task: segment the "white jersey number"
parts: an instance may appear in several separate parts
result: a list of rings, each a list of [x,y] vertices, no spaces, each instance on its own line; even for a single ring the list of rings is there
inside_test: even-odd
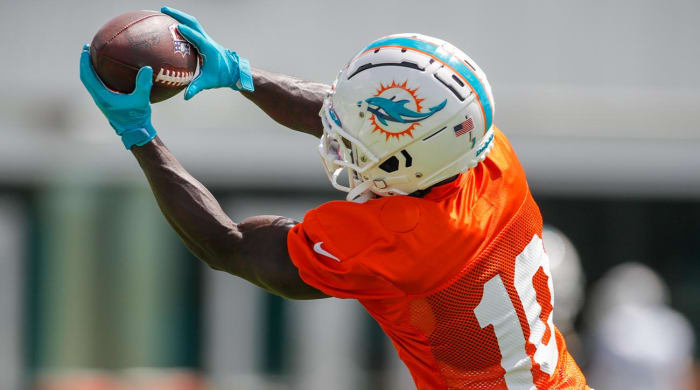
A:
[[[547,277],[547,285],[551,302],[553,305],[553,287],[548,258],[540,238],[535,234],[529,244],[516,258],[515,263],[514,285],[518,296],[511,298],[500,275],[496,275],[484,284],[484,291],[480,303],[473,311],[482,328],[493,325],[502,358],[501,365],[506,372],[504,378],[508,389],[530,389],[535,387],[531,371],[531,360],[525,349],[526,341],[513,303],[515,299],[519,300],[525,312],[530,331],[528,341],[536,347],[533,359],[544,373],[553,374],[558,362],[558,349],[554,332],[553,309],[549,314],[545,323],[540,318],[543,309],[538,302],[533,280],[540,267]],[[550,336],[545,345],[543,338],[547,331]]]

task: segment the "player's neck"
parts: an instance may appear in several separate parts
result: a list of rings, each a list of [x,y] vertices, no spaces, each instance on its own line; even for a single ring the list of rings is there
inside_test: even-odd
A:
[[[433,185],[432,186],[422,190],[418,190],[408,195],[410,196],[417,197],[421,198],[425,196],[436,187],[452,182],[458,178],[460,174],[458,174],[451,177],[441,181]]]

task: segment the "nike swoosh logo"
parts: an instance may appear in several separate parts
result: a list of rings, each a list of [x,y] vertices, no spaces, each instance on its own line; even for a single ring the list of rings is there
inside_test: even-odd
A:
[[[323,249],[322,246],[323,242],[322,241],[316,243],[313,248],[315,252],[339,262],[340,262],[340,259]]]

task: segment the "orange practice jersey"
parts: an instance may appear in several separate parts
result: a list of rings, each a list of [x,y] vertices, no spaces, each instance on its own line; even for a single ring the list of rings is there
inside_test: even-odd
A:
[[[548,260],[541,241],[542,218],[529,190],[524,172],[506,137],[496,129],[495,144],[485,161],[450,183],[434,188],[426,197],[394,196],[375,199],[362,204],[342,201],[330,202],[308,212],[303,221],[292,229],[288,236],[289,254],[304,281],[331,296],[358,299],[389,336],[410,371],[419,390],[468,389],[586,389],[585,378],[568,352],[563,338],[552,322],[552,284]]]

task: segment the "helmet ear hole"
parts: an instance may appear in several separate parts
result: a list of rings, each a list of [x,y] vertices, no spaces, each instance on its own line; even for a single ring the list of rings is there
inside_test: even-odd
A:
[[[391,173],[397,171],[399,167],[399,161],[397,157],[395,156],[391,156],[391,157],[378,166],[380,167],[379,168],[388,173]]]
[[[408,168],[412,166],[412,163],[413,159],[411,155],[404,149],[405,150],[401,150],[401,154],[405,157],[405,164],[406,168]]]
[[[398,158],[394,155],[389,158],[379,165],[379,168],[383,170],[384,172],[389,173],[396,172],[399,168],[400,162]],[[412,166],[413,157],[404,149],[401,152],[405,159],[405,167],[407,168]]]

